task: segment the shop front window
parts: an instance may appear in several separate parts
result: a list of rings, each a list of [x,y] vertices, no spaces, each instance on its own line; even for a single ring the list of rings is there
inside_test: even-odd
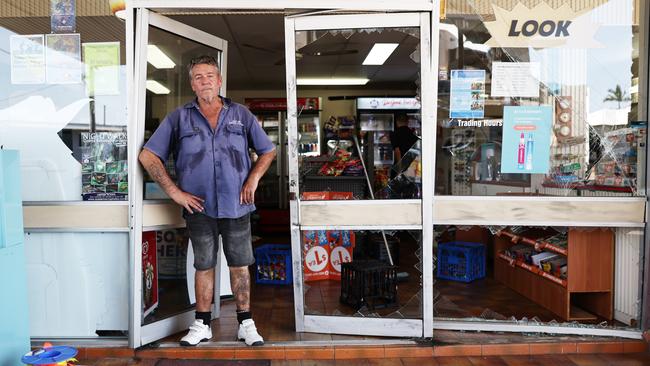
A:
[[[107,1],[84,2],[76,1],[35,1],[28,3],[10,0],[0,5],[0,46],[3,51],[0,56],[2,88],[0,88],[0,144],[6,149],[20,149],[23,201],[34,201],[126,200],[128,187],[127,176],[126,128],[127,122],[125,32],[124,22],[112,15]]]
[[[631,0],[550,3],[534,1],[448,1],[446,17],[440,25],[437,162],[435,192],[440,195],[485,196],[505,194],[518,195],[583,196],[645,196],[647,108],[644,98],[648,62],[641,49],[646,37],[642,2]]]
[[[494,226],[435,226],[433,316],[439,318],[452,318],[479,321],[509,321],[515,324],[555,325],[562,324],[575,326],[579,323],[587,327],[639,327],[641,307],[641,283],[643,243],[643,230],[635,228]]]

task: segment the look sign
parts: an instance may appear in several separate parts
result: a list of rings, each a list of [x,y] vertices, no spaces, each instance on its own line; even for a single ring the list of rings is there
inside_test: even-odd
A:
[[[491,47],[512,48],[548,48],[553,47],[576,48],[597,48],[602,46],[593,38],[600,25],[592,22],[590,13],[584,10],[574,11],[568,1],[561,6],[555,9],[545,2],[541,2],[536,6],[530,9],[519,2],[510,12],[493,4],[495,21],[484,23],[492,37],[486,44]]]

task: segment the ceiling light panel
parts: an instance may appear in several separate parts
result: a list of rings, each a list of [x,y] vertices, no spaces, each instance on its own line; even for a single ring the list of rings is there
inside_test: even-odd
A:
[[[151,65],[157,69],[170,69],[175,67],[176,65],[170,58],[155,45],[148,45],[147,54],[147,60]]]
[[[146,83],[146,89],[152,92],[152,93],[162,95],[171,93],[170,92],[170,90],[159,82],[154,80],[147,80]]]
[[[362,65],[383,65],[390,55],[392,54],[399,44],[397,43],[375,43],[363,62]]]
[[[297,78],[297,85],[364,85],[368,83],[369,79],[365,78]]]

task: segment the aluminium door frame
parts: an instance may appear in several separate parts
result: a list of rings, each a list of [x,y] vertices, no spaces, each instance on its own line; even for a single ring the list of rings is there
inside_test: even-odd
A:
[[[129,6],[127,10],[127,65],[129,86],[127,93],[129,103],[128,144],[129,156],[129,181],[133,182],[129,187],[129,270],[129,347],[136,348],[187,328],[194,318],[193,306],[174,315],[142,326],[142,282],[141,278],[142,268],[142,231],[148,231],[184,227],[184,222],[177,217],[181,210],[172,202],[150,201],[145,204],[143,194],[143,184],[134,184],[143,182],[143,170],[139,165],[137,158],[144,142],[146,98],[147,48],[149,37],[149,27],[153,27],[194,41],[219,51],[219,63],[222,76],[221,95],[226,95],[227,75],[227,41],[151,11],[145,8],[135,9]],[[219,256],[215,278],[215,289],[213,311],[214,318],[219,316],[220,293],[220,277],[221,256]],[[128,63],[132,59],[134,64]]]
[[[354,222],[341,218],[337,221],[334,215],[322,215],[322,209],[336,209],[340,202],[303,202],[299,201],[299,177],[298,154],[296,62],[295,31],[373,28],[401,28],[410,27],[419,29],[420,74],[422,106],[422,162],[423,170],[422,187],[433,187],[433,167],[429,160],[433,158],[433,148],[436,104],[434,96],[433,59],[437,60],[437,47],[432,48],[431,11],[418,12],[352,15],[299,15],[285,17],[285,55],[287,74],[287,103],[289,170],[289,186],[291,199],[291,227],[293,266],[295,321],[297,331],[402,337],[431,337],[433,332],[433,274],[432,241],[433,237],[432,210],[423,210],[422,207],[431,207],[433,189],[423,188],[422,200],[403,200],[347,201],[348,209],[356,209],[362,214],[353,214],[358,220]],[[375,230],[390,229],[422,229],[422,291],[423,295],[421,319],[363,318],[353,317],[307,315],[305,312],[300,231],[313,228],[326,229],[371,229]],[[395,210],[402,210],[405,214],[400,222],[395,223]]]

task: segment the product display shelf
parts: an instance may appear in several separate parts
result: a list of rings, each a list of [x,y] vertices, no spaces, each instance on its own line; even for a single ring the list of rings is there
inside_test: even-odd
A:
[[[525,243],[533,245],[538,242],[537,238],[542,237],[542,230],[524,232],[518,236],[507,230],[503,230],[494,239],[494,277],[499,281],[551,311],[566,321],[596,321],[599,317],[609,320],[613,319],[613,278],[614,256],[614,236],[611,229],[570,229],[568,233],[567,260],[567,280],[558,278],[533,266],[515,261],[501,253],[516,243]]]
[[[517,266],[537,275],[547,279],[562,286],[566,288],[567,286],[567,280],[562,279],[557,277],[538,268],[537,266],[528,264],[521,261],[518,261],[511,258],[502,253],[499,253],[498,256],[507,262],[512,266]]]
[[[563,255],[565,256],[568,255],[568,248],[563,248],[553,244],[544,240],[544,238],[538,239],[525,236],[519,236],[506,230],[500,230],[497,234],[497,236],[506,236],[510,238],[512,243],[516,244],[518,243],[522,243],[534,246],[537,251],[548,251]]]

